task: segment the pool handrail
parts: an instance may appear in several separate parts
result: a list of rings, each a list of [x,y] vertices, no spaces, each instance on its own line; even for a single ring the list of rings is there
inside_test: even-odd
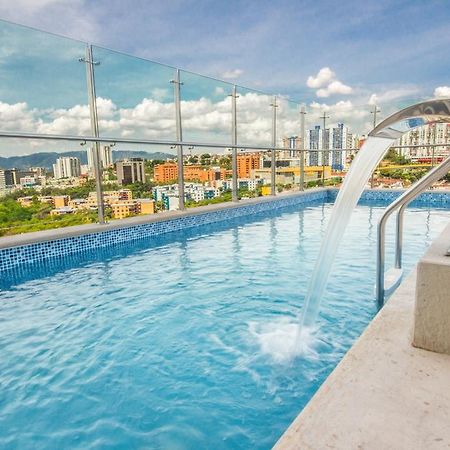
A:
[[[403,225],[404,211],[409,203],[450,171],[450,155],[437,166],[433,168],[423,177],[415,183],[398,198],[387,207],[378,223],[377,230],[377,267],[375,295],[379,309],[384,305],[386,295],[394,290],[400,283],[402,276]],[[437,99],[410,106],[392,115],[378,125],[368,136],[398,138],[406,132],[414,128],[428,124],[439,123],[450,123],[450,99]],[[385,273],[385,231],[387,220],[396,209],[397,213],[395,240],[395,264],[394,268]],[[386,274],[390,275],[389,284],[386,284]]]

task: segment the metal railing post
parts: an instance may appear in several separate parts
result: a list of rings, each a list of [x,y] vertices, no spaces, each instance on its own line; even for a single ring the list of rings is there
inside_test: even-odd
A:
[[[306,142],[305,140],[306,138],[305,119],[306,113],[307,115],[305,106],[302,106],[300,113],[300,135],[301,139],[300,162],[300,190],[303,191],[304,189],[304,178],[305,172],[304,168],[305,158]]]
[[[232,101],[232,124],[231,128],[232,146],[233,144],[232,151],[232,201],[237,203],[238,199],[238,173],[237,150],[237,104],[236,99],[238,98],[237,93],[237,88],[234,84],[232,91],[231,97]]]
[[[101,63],[93,61],[93,53],[91,45],[87,45],[85,58],[80,58],[79,61],[86,63],[87,86],[90,114],[91,132],[93,137],[99,138],[98,113],[96,99],[95,81],[94,66]],[[98,210],[98,220],[100,224],[105,224],[104,203],[102,185],[102,169],[100,159],[100,141],[94,141],[92,151],[94,170],[94,174],[96,182],[96,191]]]
[[[277,125],[277,98],[275,95],[273,98],[273,103],[271,104],[272,108],[272,140],[271,161],[271,195],[276,196],[276,150],[275,152],[276,147],[276,143],[277,135],[276,137]]]
[[[180,70],[176,68],[175,73],[175,78],[170,81],[174,86],[174,99],[175,107],[176,129],[176,138],[178,142],[182,142],[182,126],[181,103],[180,88],[183,83],[180,80]],[[184,179],[183,156],[183,145],[177,145],[177,157],[178,179],[179,210],[185,210],[184,185]]]
[[[322,187],[326,186],[325,185],[325,149],[323,149],[322,152]]]

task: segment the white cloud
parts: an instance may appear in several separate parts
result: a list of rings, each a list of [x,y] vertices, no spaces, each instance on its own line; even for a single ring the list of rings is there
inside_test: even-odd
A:
[[[5,103],[0,101],[0,121],[2,129],[9,131],[33,131],[33,127],[35,123],[34,111],[30,110],[26,102],[22,102],[14,104]]]
[[[336,79],[336,74],[328,67],[323,67],[316,76],[309,76],[306,83],[309,88],[317,89],[316,93],[317,97],[322,98],[326,98],[333,95],[347,95],[352,93],[353,89],[349,86]]]
[[[330,95],[334,95],[338,94],[345,95],[351,94],[353,90],[350,86],[346,85],[341,82],[336,80],[336,81],[331,82],[326,88],[322,88],[317,90],[316,95],[319,97],[329,97]]]
[[[221,74],[222,78],[227,79],[236,79],[240,77],[243,73],[243,70],[239,69],[235,69],[231,70],[228,70]]]
[[[173,102],[163,102],[153,98],[145,98],[131,108],[120,108],[107,98],[98,98],[99,125],[102,136],[170,140],[175,138],[175,112]],[[32,109],[25,103],[9,104],[0,102],[0,120],[6,130],[51,134],[90,135],[90,122],[88,105],[75,105],[68,109],[40,110]],[[194,100],[182,100],[181,105],[183,132],[185,141],[229,142],[231,130],[231,99],[227,96],[217,101],[205,97]],[[238,95],[238,141],[243,144],[270,145],[272,122],[272,97],[255,92],[249,92]],[[307,118],[308,128],[320,123],[319,116],[325,111],[330,116],[329,123],[343,122],[355,132],[370,130],[370,107],[356,107],[351,101],[340,101],[334,104],[313,102],[309,105]],[[280,146],[282,138],[300,134],[300,106],[279,96],[278,121],[277,132]],[[60,144],[47,143],[42,147],[60,149]],[[11,147],[4,150],[8,152],[14,151]]]
[[[389,102],[403,98],[411,96],[416,96],[420,93],[420,89],[416,87],[411,87],[402,87],[395,89],[391,89],[387,90],[380,94],[372,94],[369,99],[368,104],[372,105]]]
[[[437,87],[434,91],[434,97],[439,98],[450,98],[450,86],[439,86],[441,87]]]
[[[324,67],[319,70],[318,74],[314,77],[315,76],[309,76],[306,83],[308,87],[316,89],[327,85],[332,82],[335,78],[335,73],[328,67]]]
[[[173,102],[165,103],[158,100],[145,98],[134,107],[126,108],[118,108],[110,99],[98,98],[99,129],[102,134],[109,137],[119,136],[124,137],[169,140],[175,138],[175,112]],[[30,109],[26,103],[9,104],[0,102],[0,119],[4,130],[63,135],[90,135],[90,118],[88,105],[78,105],[65,109],[42,110]],[[202,140],[208,142],[229,142],[231,127],[231,100],[228,96],[216,101],[206,98],[181,102],[183,132],[186,140]],[[238,96],[238,134],[240,142],[258,145],[270,145],[271,137],[272,113],[270,105],[272,101],[271,96],[250,92]],[[285,99],[280,99],[279,118],[279,135],[298,133],[298,111],[288,110]],[[50,148],[53,143],[47,143]],[[9,147],[8,152],[13,150]]]
[[[321,124],[320,116],[324,111],[329,116],[328,123],[333,125],[340,122],[345,124],[349,127],[351,132],[358,133],[366,133],[372,129],[370,109],[367,105],[354,105],[351,101],[347,100],[348,101],[340,101],[333,104],[329,104],[313,102],[309,105],[309,118],[307,117],[311,126],[314,124]]]
[[[169,98],[171,94],[170,95],[169,89],[165,88],[154,88],[151,92],[152,95],[151,95],[154,99],[162,101],[163,100],[165,100]]]

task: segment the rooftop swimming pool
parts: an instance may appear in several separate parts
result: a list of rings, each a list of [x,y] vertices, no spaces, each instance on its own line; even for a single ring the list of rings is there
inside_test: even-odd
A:
[[[26,268],[4,272],[0,282],[0,448],[61,448],[250,449],[270,449],[378,311],[374,300],[376,223],[387,203],[364,202],[357,207],[340,248],[322,305],[318,333],[300,349],[292,349],[292,339],[318,249],[333,204],[316,201],[157,236],[115,247],[86,251],[81,255],[54,259]],[[450,209],[408,208],[405,218],[404,268],[409,271],[450,219]],[[386,248],[392,261],[393,227]]]

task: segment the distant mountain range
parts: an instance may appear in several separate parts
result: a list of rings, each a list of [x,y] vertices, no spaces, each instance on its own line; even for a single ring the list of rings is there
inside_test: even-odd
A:
[[[63,153],[53,152],[34,153],[30,155],[6,157],[0,157],[0,169],[8,169],[15,168],[24,169],[32,167],[43,167],[48,169],[52,169],[52,164],[60,157],[76,157],[80,159],[81,164],[87,164],[87,155],[86,151],[72,151]],[[112,151],[113,155],[113,161],[115,161],[127,158],[142,158],[150,160],[164,160],[174,158],[174,155],[161,152],[153,152],[153,153],[142,151],[122,150]]]

